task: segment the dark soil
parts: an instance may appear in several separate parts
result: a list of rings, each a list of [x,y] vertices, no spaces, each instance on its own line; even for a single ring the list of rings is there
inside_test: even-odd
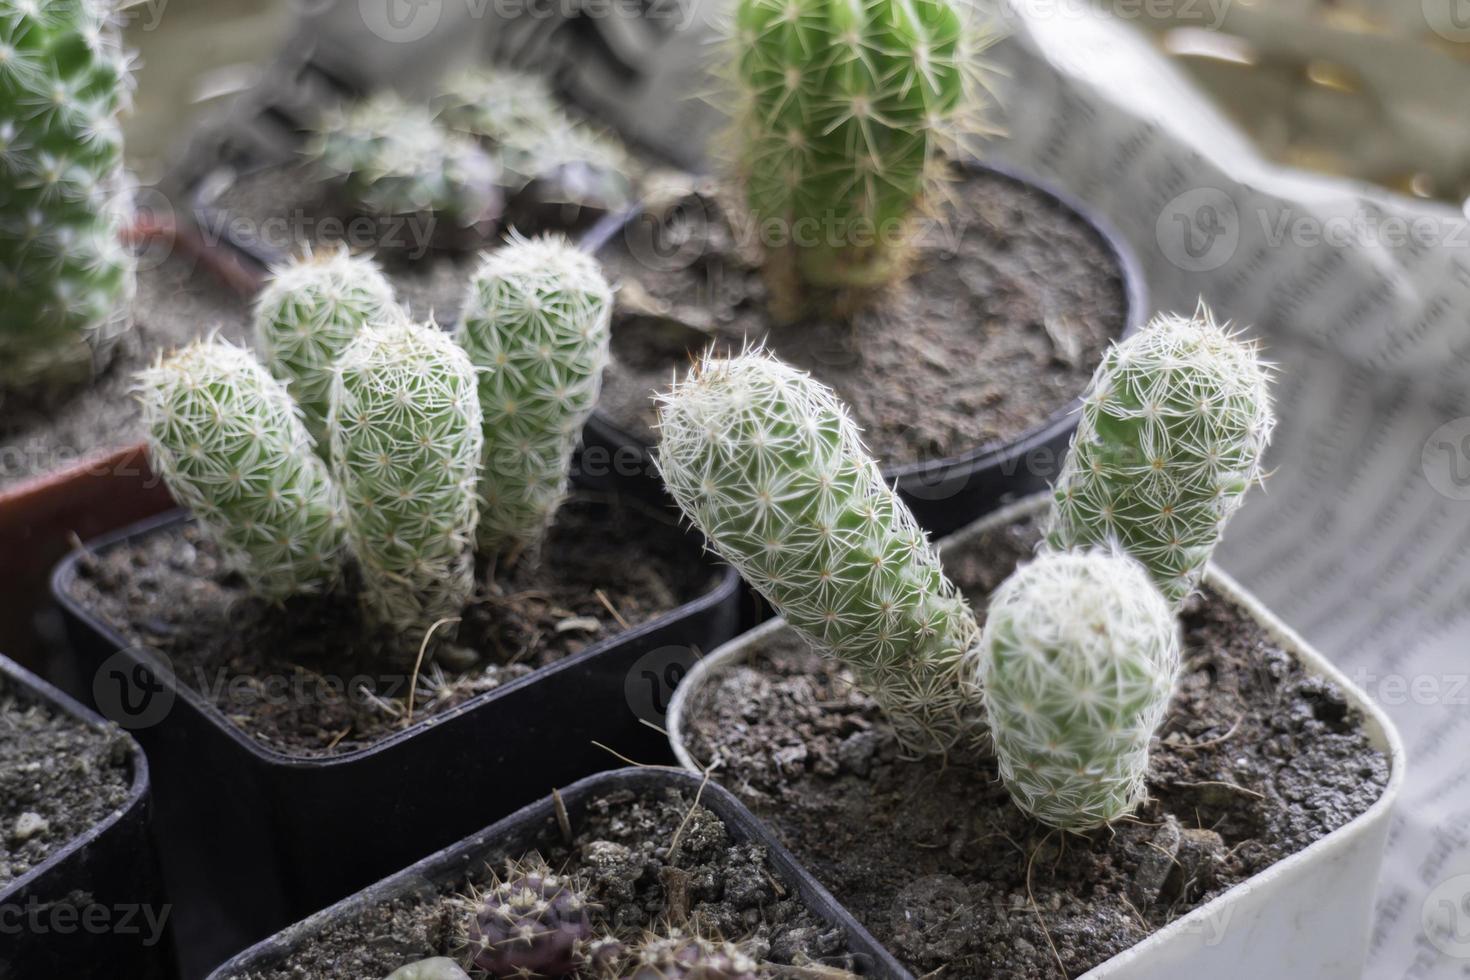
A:
[[[160,352],[167,352],[213,330],[237,343],[249,332],[249,303],[182,258],[169,258],[156,265],[144,260],[139,272],[134,327],[120,342],[113,359],[92,386],[53,399],[50,405],[0,405],[0,490],[27,478],[55,470],[96,453],[105,453],[143,439],[140,409],[132,394],[136,372],[150,365]]]
[[[734,238],[720,202],[731,199],[712,185],[696,191],[659,226],[637,225],[602,252],[604,266],[620,287],[613,337],[614,359],[606,377],[599,409],[627,431],[650,443],[655,415],[649,392],[666,387],[673,372],[688,365],[690,356],[710,346],[736,350],[755,340],[832,386],[853,411],[874,454],[888,466],[947,458],[1017,437],[1047,421],[1080,395],[1106,348],[1125,328],[1126,298],[1121,268],[1105,240],[1081,217],[1040,192],[998,174],[981,172],[956,180],[938,218],[921,228],[913,275],[874,307],[846,321],[813,318],[776,326],[767,309],[767,288],[753,262],[759,250]]]
[[[734,941],[763,964],[761,977],[777,975],[770,964],[817,963],[845,970],[851,967],[844,934],[819,920],[779,883],[760,845],[734,843],[718,817],[677,790],[642,797],[624,789],[592,801],[574,825],[571,844],[564,843],[551,820],[543,830],[536,851],[557,871],[580,878],[597,907],[594,925],[621,938],[635,939],[645,930],[660,930],[670,922],[685,929]],[[491,867],[480,865],[452,881],[432,883],[315,933],[279,964],[266,970],[238,975],[233,980],[374,980],[408,963],[433,956],[457,956],[466,913],[459,901],[472,887],[484,887],[507,858],[520,860],[527,854],[489,854]]]
[[[295,757],[322,757],[362,748],[402,728],[417,645],[410,649],[366,625],[350,582],[332,596],[295,598],[280,609],[251,597],[238,577],[221,571],[216,550],[192,523],[159,532],[82,559],[72,594],[121,631],[130,642],[153,648],[167,658],[181,681],[199,691],[236,725],[268,746]],[[574,499],[563,506],[547,540],[540,565],[529,561],[493,570],[490,587],[465,611],[455,647],[443,649],[418,677],[414,719],[441,712],[660,615],[709,591],[720,573],[702,560],[698,544],[673,525],[673,518],[641,507]],[[384,663],[408,664],[408,668],[382,669]]]
[[[132,781],[131,742],[117,728],[96,729],[33,699],[0,673],[0,891],[47,859],[54,851],[83,834],[127,802]]]
[[[845,676],[789,632],[780,633],[745,665],[722,674],[691,706],[690,735],[695,758],[720,760],[716,776],[776,830],[777,835],[862,923],[917,975],[944,968],[943,977],[1012,979],[1074,977],[1146,938],[1166,924],[1343,825],[1372,806],[1388,783],[1389,767],[1334,684],[1311,676],[1246,615],[1207,591],[1183,612],[1186,666],[1151,762],[1148,801],[1132,818],[1088,835],[1061,835],[1025,817],[1009,800],[989,760],[905,761],[871,701],[852,690]],[[1035,547],[1037,529],[1026,521],[946,552],[946,569],[980,611],[990,591]]]

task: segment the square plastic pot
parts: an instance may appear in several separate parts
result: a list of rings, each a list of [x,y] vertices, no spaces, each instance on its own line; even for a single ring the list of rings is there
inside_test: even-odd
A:
[[[71,594],[79,557],[73,553],[55,569],[52,592],[65,615],[79,675],[94,678],[94,697],[115,720],[131,728],[153,760],[159,839],[168,841],[163,867],[175,902],[185,973],[194,976],[257,939],[470,832],[488,816],[510,812],[555,787],[607,767],[614,758],[594,740],[641,762],[667,760],[666,739],[639,719],[662,720],[663,695],[698,651],[712,650],[737,632],[741,591],[735,571],[726,568],[706,593],[680,607],[358,750],[323,759],[290,757],[261,744],[228,720],[215,705],[173,676],[158,652],[136,647]],[[188,518],[175,512],[87,545],[95,553],[172,526]]]
[[[42,863],[0,889],[0,978],[64,978],[96,976],[99,970],[118,980],[163,980],[174,976],[170,913],[149,835],[151,806],[149,766],[141,748],[129,737],[130,786],[124,803],[81,835],[54,850]],[[0,675],[31,700],[98,730],[107,725],[102,719],[4,656],[0,656]],[[161,934],[155,935],[155,924],[162,922]]]
[[[823,922],[844,931],[861,976],[880,980],[896,980],[909,975],[794,859],[747,809],[723,788],[690,774],[668,769],[642,768],[608,772],[585,778],[559,793],[573,829],[591,801],[615,792],[656,793],[671,787],[684,790],[691,798],[698,792],[700,803],[722,821],[736,843],[754,842],[764,847],[777,879]],[[240,954],[214,971],[208,980],[227,980],[278,965],[291,951],[336,922],[356,917],[376,906],[461,879],[469,869],[495,861],[500,855],[521,853],[534,848],[558,832],[555,800],[548,797],[320,912]]]
[[[1300,851],[1276,863],[1082,975],[1088,980],[1235,980],[1245,977],[1339,980],[1361,976],[1366,957],[1374,900],[1393,807],[1404,781],[1406,760],[1402,742],[1390,718],[1359,687],[1217,566],[1209,566],[1203,583],[1255,621],[1310,674],[1328,679],[1340,688],[1349,707],[1359,711],[1368,738],[1390,759],[1390,779],[1381,797],[1363,814]],[[685,718],[695,693],[715,674],[741,661],[776,631],[788,629],[783,619],[773,620],[733,641],[698,662],[675,693],[667,715],[673,752],[687,769],[699,770],[684,742]],[[1002,509],[939,542],[941,551],[957,547],[983,533],[1040,512],[1050,505],[1050,494],[1038,494]]]

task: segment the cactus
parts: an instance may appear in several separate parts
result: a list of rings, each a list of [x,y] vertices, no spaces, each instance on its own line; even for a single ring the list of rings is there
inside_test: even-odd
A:
[[[974,655],[977,679],[983,691],[1001,777],[1017,806],[1043,822],[1065,830],[1081,831],[1107,824],[1131,811],[1144,794],[1150,740],[1164,715],[1177,678],[1180,661],[1178,629],[1171,608],[1139,564],[1121,553],[1095,552],[1046,553],[1014,572],[993,594],[981,643]]]
[[[800,371],[757,350],[727,361],[708,356],[661,400],[659,469],[675,500],[715,547],[816,646],[841,660],[890,718],[900,739],[914,751],[944,751],[975,732],[978,694],[962,682],[962,659],[980,633],[966,602],[941,572],[939,560],[909,511],[883,479],[846,410],[830,390]]]
[[[226,564],[241,574],[253,592],[269,600],[324,590],[335,582],[340,569],[344,543],[338,498],[323,463],[312,453],[310,438],[286,390],[245,350],[214,339],[198,341],[140,374],[140,394],[151,462],[178,502],[189,508],[220,549]]]
[[[977,82],[983,41],[946,0],[738,0],[732,66],[735,108],[732,139],[749,206],[760,226],[785,232],[791,246],[769,256],[768,267],[779,280],[790,266],[801,283],[821,288],[872,288],[903,275],[905,226],[915,209],[932,202],[934,183],[944,168],[941,157],[974,123],[981,104]]]
[[[619,974],[620,980],[757,980],[757,964],[732,944],[674,933],[667,936],[650,936],[634,951],[631,963],[625,965]]]
[[[334,371],[328,420],[332,468],[344,496],[347,534],[361,568],[366,609],[383,623],[402,632],[421,631],[441,619],[456,617],[473,594],[473,557],[469,548],[478,515],[475,487],[482,446],[481,414],[476,394],[476,372],[467,355],[431,323],[423,326],[401,319],[395,323],[366,325],[343,351]]]
[[[353,258],[344,247],[293,260],[274,271],[273,277],[256,300],[254,319],[255,348],[260,358],[276,377],[288,385],[291,394],[303,411],[307,427],[323,449],[325,441],[325,422],[329,406],[332,370],[335,360],[365,324],[382,322],[403,315],[395,301],[392,287],[369,257]]]
[[[336,181],[355,206],[371,216],[411,216],[433,221],[440,241],[449,244],[482,239],[499,216],[503,206],[497,166],[473,141],[440,127],[426,108],[406,103],[397,96],[385,92],[353,107],[327,115],[308,145],[306,155],[327,178]],[[437,227],[441,218],[449,228]]]
[[[565,977],[577,973],[584,960],[583,950],[592,938],[591,906],[575,878],[556,876],[542,861],[509,862],[506,875],[497,879],[487,891],[472,900],[473,913],[464,940],[472,966],[492,978]]]
[[[123,168],[122,137],[118,119],[130,97],[129,60],[121,48],[110,4],[99,0],[0,0],[0,292],[6,299],[0,330],[0,391],[43,391],[86,379],[106,363],[117,340],[128,330],[136,264],[120,238],[131,211],[130,189]]]
[[[487,552],[536,545],[565,494],[569,464],[585,421],[594,408],[609,355],[609,325],[613,295],[595,260],[560,237],[516,238],[485,257],[469,286],[457,338],[479,371],[479,401],[483,412],[484,452],[480,490],[484,507],[478,534],[479,548]]]
[[[510,69],[481,67],[462,71],[448,81],[434,103],[438,120],[451,130],[484,141],[495,154],[506,171],[523,182],[535,175],[532,160],[534,149],[545,141],[546,135],[563,123],[565,116],[546,83],[540,76]]]
[[[1245,491],[1262,477],[1262,458],[1274,425],[1266,368],[1259,362],[1256,347],[1216,324],[1203,304],[1192,318],[1165,313],[1134,336],[1114,345],[1103,359],[1085,396],[1081,420],[1057,485],[1047,535],[1049,544],[1059,549],[1115,542],[1147,568],[1168,599],[1177,606],[1194,590],[1229,517],[1240,507]]]
[[[458,963],[447,957],[434,957],[405,965],[392,973],[384,980],[470,980],[469,976]]]

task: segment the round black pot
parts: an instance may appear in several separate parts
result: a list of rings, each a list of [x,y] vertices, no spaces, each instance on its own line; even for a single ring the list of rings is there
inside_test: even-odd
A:
[[[573,829],[591,800],[619,791],[647,794],[669,787],[681,788],[722,820],[734,841],[761,844],[781,883],[823,922],[843,930],[862,976],[883,980],[912,980],[910,976],[829,893],[811,877],[742,804],[716,783],[703,784],[701,778],[679,771],[652,767],[606,772],[586,778],[561,790],[560,795]],[[277,965],[302,943],[337,922],[352,918],[395,899],[423,892],[425,886],[441,886],[462,878],[467,868],[493,861],[503,854],[523,852],[543,844],[559,831],[554,799],[547,797],[518,811],[487,828],[290,927],[229,960],[210,975],[209,980],[229,980]]]
[[[1076,398],[1053,413],[1046,421],[1014,439],[983,446],[959,456],[884,468],[884,477],[896,488],[923,527],[934,536],[950,533],[1001,506],[1050,486],[1058,474],[1076,427],[1081,391]],[[1095,230],[1114,256],[1125,291],[1124,337],[1136,330],[1148,317],[1145,279],[1138,261],[1127,242],[1104,219],[1066,193],[1026,175],[988,163],[973,162],[967,165],[978,171],[990,171],[1030,187],[1072,212]],[[652,462],[649,445],[598,411],[585,426],[583,451],[587,459],[623,477],[640,473],[643,485],[638,494],[650,501],[664,499],[662,486]],[[595,252],[606,246],[621,229],[605,221],[583,239],[583,247]]]
[[[106,976],[125,980],[163,980],[174,976],[171,914],[149,836],[151,805],[149,766],[142,750],[132,741],[130,756],[132,781],[125,804],[0,891],[0,977],[22,979]],[[106,725],[103,719],[5,657],[0,655],[0,675],[33,700],[97,729]]]
[[[643,720],[659,723],[673,685],[699,653],[710,651],[735,634],[740,626],[740,579],[729,568],[705,596],[438,715],[424,719],[371,746],[326,759],[296,758],[273,751],[240,730],[194,689],[176,679],[156,652],[129,646],[124,637],[71,595],[79,558],[75,553],[56,567],[51,589],[65,616],[79,677],[95,678],[93,691],[141,740],[154,764],[160,839],[170,842],[162,860],[176,915],[186,976],[198,976],[233,952],[480,827],[487,815],[503,814],[544,795],[551,788],[606,768],[615,759],[600,743],[642,763],[670,761],[665,738]],[[87,545],[94,552],[187,519],[175,512]]]

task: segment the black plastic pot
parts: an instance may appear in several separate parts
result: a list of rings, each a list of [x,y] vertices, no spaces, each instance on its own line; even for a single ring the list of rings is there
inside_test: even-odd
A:
[[[170,913],[149,837],[151,806],[149,765],[141,749],[133,741],[130,754],[131,782],[126,803],[86,832],[53,852],[46,860],[0,890],[0,976],[20,980],[98,976],[100,971],[119,980],[163,980],[174,976]],[[0,676],[33,700],[95,728],[105,727],[105,721],[10,660],[0,655]]]
[[[316,914],[231,959],[210,975],[209,980],[228,980],[279,965],[297,946],[336,923],[364,914],[376,906],[457,882],[471,868],[487,864],[498,865],[505,856],[516,856],[553,840],[559,832],[554,800],[548,797]],[[700,778],[681,771],[645,768],[606,772],[582,780],[560,791],[573,831],[590,801],[622,790],[646,795],[671,787],[682,789],[721,819],[736,842],[755,842],[764,847],[775,876],[826,924],[843,930],[862,976],[883,980],[907,980],[911,977],[817,881],[810,876],[738,800],[714,782],[703,785]]]
[[[924,528],[935,536],[950,533],[998,507],[1048,487],[1056,478],[1076,427],[1081,391],[1077,398],[1055,411],[1046,421],[1014,439],[981,447],[959,456],[884,468],[884,477],[895,486]],[[1033,188],[1079,216],[1097,232],[1115,257],[1125,292],[1124,337],[1137,329],[1148,316],[1145,278],[1130,246],[1109,223],[1063,191],[1007,168],[975,162],[968,165],[975,170],[992,172]],[[644,484],[639,494],[650,501],[664,498],[647,444],[600,412],[593,414],[584,432],[584,452],[589,462],[600,461],[623,476],[642,473]],[[616,230],[601,237],[588,239],[586,246],[598,251],[616,235]]]
[[[292,758],[263,746],[225,718],[215,705],[175,678],[156,651],[136,648],[71,595],[78,555],[63,560],[53,575],[52,590],[65,615],[81,677],[97,677],[96,697],[110,699],[105,712],[133,729],[154,762],[160,840],[168,840],[163,867],[175,902],[186,976],[198,976],[230,953],[480,827],[487,816],[505,813],[616,761],[597,741],[641,763],[671,760],[664,737],[640,719],[659,721],[671,689],[698,652],[708,652],[736,633],[740,621],[739,577],[729,568],[704,597],[438,715],[428,717],[367,748],[325,759]],[[87,545],[94,552],[187,519],[176,512]],[[114,681],[127,687],[124,697],[112,693]]]

